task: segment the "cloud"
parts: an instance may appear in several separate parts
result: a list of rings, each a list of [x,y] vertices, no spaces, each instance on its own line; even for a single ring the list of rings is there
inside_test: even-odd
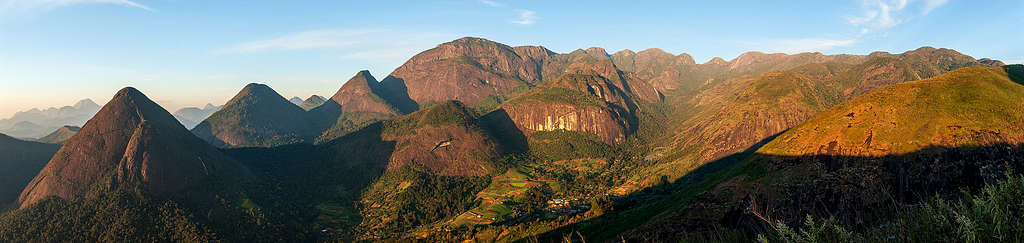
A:
[[[510,21],[509,22],[514,24],[525,25],[531,25],[535,23],[538,18],[535,12],[530,10],[519,10],[520,13],[518,18]]]
[[[258,53],[315,50],[326,55],[332,55],[345,59],[350,59],[389,65],[394,64],[400,64],[417,53],[435,46],[440,43],[458,38],[460,35],[446,33],[401,31],[386,29],[320,29],[293,33],[267,39],[242,42],[212,52],[219,55],[232,54],[236,55]]]
[[[504,7],[505,5],[505,4],[491,0],[479,0],[479,2],[492,7]]]
[[[793,39],[778,39],[761,42],[746,42],[744,43],[754,50],[763,50],[769,52],[796,53],[818,51],[824,51],[839,47],[854,45],[858,42],[856,39],[839,39],[817,38],[795,38]]]
[[[894,27],[909,21],[914,18],[925,16],[933,10],[946,4],[949,0],[862,0],[861,13],[857,16],[847,18],[847,22],[859,29],[860,35],[883,31]]]
[[[62,7],[87,4],[109,4],[137,8],[152,12],[157,11],[150,7],[131,0],[0,0],[0,12],[19,12],[23,13],[43,11],[47,11]]]
[[[326,30],[316,30],[293,33],[270,39],[250,41],[237,44],[227,48],[217,51],[217,53],[223,54],[228,53],[246,53],[279,50],[295,50],[348,47],[373,40],[375,34],[380,34],[386,30],[367,29],[343,30],[328,29]]]

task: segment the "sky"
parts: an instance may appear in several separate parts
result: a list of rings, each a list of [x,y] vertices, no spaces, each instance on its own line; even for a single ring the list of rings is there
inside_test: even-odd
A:
[[[728,60],[748,51],[795,53],[806,52],[865,54],[875,51],[898,53],[924,46],[951,48],[976,58],[989,57],[1009,63],[1024,63],[1024,31],[1024,0],[963,1],[959,0],[743,1],[536,1],[485,0],[405,1],[292,1],[108,0],[0,0],[0,119],[27,109],[70,105],[87,97],[102,105],[121,87],[134,86],[171,112],[183,107],[225,103],[247,83],[265,83],[286,97],[330,96],[349,78],[361,70],[369,70],[379,80],[416,53],[464,36],[480,37],[510,45],[541,45],[561,54],[593,46],[603,47],[611,53],[625,49],[637,51],[656,47],[675,54],[688,53],[701,63],[717,56]]]

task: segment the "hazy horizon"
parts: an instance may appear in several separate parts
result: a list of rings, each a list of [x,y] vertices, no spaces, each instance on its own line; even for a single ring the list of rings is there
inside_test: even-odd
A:
[[[369,70],[379,80],[418,52],[464,36],[480,37],[510,45],[540,45],[559,53],[595,46],[605,48],[610,54],[625,49],[636,51],[657,47],[673,54],[688,53],[700,64],[717,56],[730,60],[747,51],[795,53],[806,52],[865,54],[875,51],[898,53],[926,46],[953,49],[976,58],[991,58],[1010,63],[1024,63],[1024,50],[1013,45],[1024,41],[1024,35],[1010,33],[1003,27],[1024,24],[1024,1],[1000,1],[977,4],[966,1],[927,0],[907,1],[862,0],[838,3],[810,1],[780,3],[691,3],[661,2],[638,4],[614,2],[589,3],[585,6],[570,3],[482,0],[385,3],[349,3],[325,2],[253,4],[258,6],[242,6],[221,2],[118,0],[35,1],[0,0],[0,86],[0,120],[28,109],[68,106],[86,97],[103,106],[120,87],[134,86],[171,112],[183,107],[223,104],[246,84],[255,82],[269,85],[285,97],[329,96],[359,70]],[[982,19],[999,25],[971,24]],[[301,16],[282,14],[291,11],[304,11]],[[751,20],[742,16],[760,16]]]

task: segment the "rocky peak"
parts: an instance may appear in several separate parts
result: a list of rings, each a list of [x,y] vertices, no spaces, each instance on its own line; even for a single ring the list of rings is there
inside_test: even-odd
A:
[[[1000,67],[1006,65],[1005,63],[999,60],[996,60],[988,58],[980,58],[982,59],[978,59],[978,61],[982,66],[993,67]]]
[[[606,51],[605,49],[598,47],[591,47],[587,49],[584,52],[591,56],[596,58],[599,60],[608,60],[610,57]]]
[[[728,61],[727,61],[720,57],[715,57],[710,60],[707,62],[703,64],[705,65],[709,65],[724,66],[729,64]]]

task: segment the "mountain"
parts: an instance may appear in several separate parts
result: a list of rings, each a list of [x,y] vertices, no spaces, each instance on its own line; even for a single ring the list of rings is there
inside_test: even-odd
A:
[[[771,71],[757,75],[743,75],[709,83],[696,94],[669,97],[686,100],[671,102],[681,111],[675,119],[684,121],[674,126],[672,141],[664,145],[669,148],[660,156],[671,163],[656,167],[654,174],[680,175],[679,170],[689,170],[705,163],[743,150],[801,123],[817,113],[849,99],[884,86],[927,78],[934,73],[949,72],[951,68],[980,65],[974,58],[946,49],[937,49],[925,47],[899,54],[873,53],[860,63],[850,63],[862,58],[849,55],[834,55],[828,56],[812,53],[792,55],[747,53],[728,63],[719,63],[720,67],[738,70],[768,70],[811,61],[825,61],[801,65],[787,70]],[[947,60],[943,62],[936,62],[931,60]]]
[[[191,129],[207,118],[215,112],[221,109],[224,106],[215,106],[211,104],[207,104],[206,106],[201,109],[196,107],[188,107],[182,108],[174,112],[173,116],[187,128]]]
[[[674,197],[695,193],[701,195],[671,204],[675,206],[621,237],[627,239],[648,239],[668,241],[702,229],[718,228],[724,226],[744,232],[756,232],[755,227],[766,216],[774,222],[796,225],[810,218],[832,218],[837,224],[873,227],[893,219],[893,211],[912,210],[923,200],[965,193],[968,188],[976,188],[1020,172],[1019,166],[1024,165],[1024,154],[1020,153],[1024,138],[1024,129],[1020,125],[1024,118],[1024,65],[1000,67],[971,66],[962,68],[931,78],[886,86],[873,90],[821,112],[747,153],[719,161],[714,173],[679,186],[708,188],[702,192],[682,192]],[[912,239],[917,236],[901,235]]]
[[[384,99],[384,91],[379,82],[368,71],[364,70],[359,72],[351,78],[328,100],[318,107],[310,111],[315,120],[327,123],[321,125],[325,130],[318,140],[324,141],[336,138],[371,122],[390,118],[402,114],[395,106]]]
[[[499,165],[495,162],[505,152],[501,145],[481,124],[479,117],[469,108],[457,101],[447,101],[430,106],[416,112],[376,123],[322,145],[333,151],[330,156],[336,161],[371,162],[384,169],[384,173],[366,188],[359,201],[365,204],[359,211],[363,219],[356,228],[362,239],[374,239],[384,237],[396,237],[395,232],[403,232],[412,228],[456,216],[471,207],[474,194],[483,188],[489,180],[487,176],[498,172]]]
[[[1024,130],[1018,126],[1024,119],[1020,112],[1024,110],[1024,87],[1014,82],[1002,68],[969,67],[956,70],[934,78],[884,87],[856,98],[819,114],[813,118],[783,134],[762,148],[760,152],[782,155],[824,154],[850,156],[876,156],[908,153],[930,146],[958,147],[963,146],[979,146],[997,143],[1024,143]]]
[[[301,98],[297,97],[293,97],[288,100],[288,101],[296,105],[300,105],[304,102],[303,101]]]
[[[528,136],[536,132],[563,130],[594,134],[608,144],[621,142],[636,129],[636,98],[620,89],[608,80],[594,72],[583,71],[576,73],[566,74],[554,80],[546,82],[524,94],[503,104],[500,111],[506,113],[515,126]]]
[[[44,110],[34,109],[15,113],[11,118],[5,119],[0,119],[0,132],[16,137],[27,138],[39,138],[65,125],[80,126],[92,117],[101,107],[89,99],[84,99],[71,106],[66,106],[58,108],[52,107]]]
[[[72,126],[63,126],[50,134],[37,140],[39,142],[47,143],[52,144],[62,144],[75,135],[80,129],[80,127]]]
[[[252,83],[247,85],[218,111],[209,116],[192,130],[194,134],[213,145],[219,147],[261,147],[274,146],[302,142],[315,134],[315,129],[307,118],[306,111],[291,103],[268,86],[261,84]]]
[[[300,107],[307,111],[311,110],[323,104],[327,99],[321,96],[316,95],[312,95],[301,103],[302,104],[299,104]]]
[[[442,44],[414,56],[380,82],[387,94],[384,98],[388,100],[404,113],[415,110],[417,106],[449,100],[458,100],[472,106],[490,99],[500,99],[504,96],[524,90],[541,80],[541,64],[545,58],[553,53],[541,47],[513,47],[480,38],[467,37]]]
[[[90,197],[102,192],[122,188],[140,187],[160,197],[168,197],[194,186],[201,186],[204,181],[226,174],[238,175],[242,169],[237,163],[193,135],[176,121],[171,114],[152,101],[136,89],[128,87],[121,90],[74,136],[68,141],[25,188],[19,198],[20,207],[25,208],[52,195],[67,200]]]
[[[32,179],[41,170],[60,147],[60,145],[42,143],[19,140],[6,135],[0,134],[0,208],[5,208],[15,203],[18,195]]]

